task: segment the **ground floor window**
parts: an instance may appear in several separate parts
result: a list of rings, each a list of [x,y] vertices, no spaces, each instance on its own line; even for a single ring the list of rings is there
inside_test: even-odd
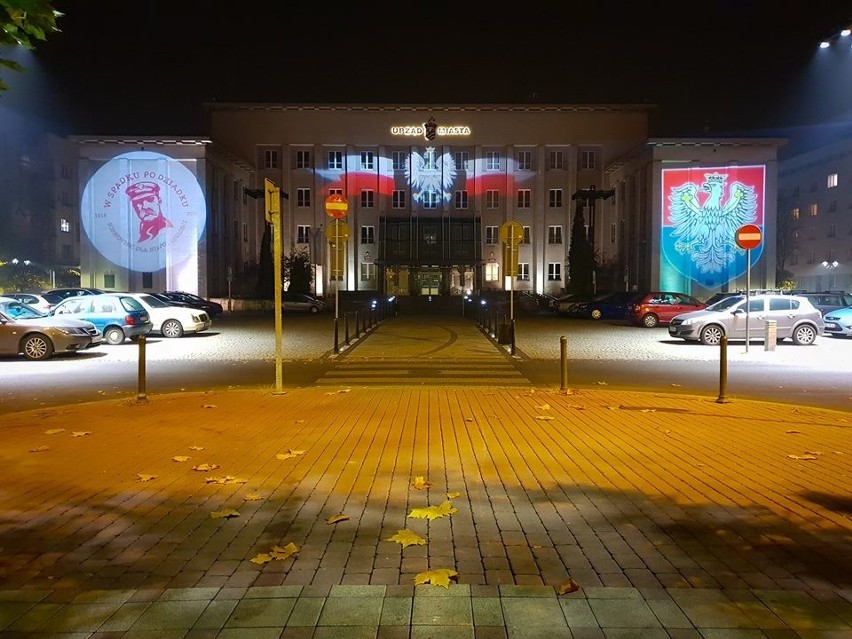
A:
[[[496,263],[489,263],[491,262],[485,264],[485,281],[489,282],[498,281],[499,279],[499,265]]]
[[[519,281],[529,281],[530,277],[529,272],[529,263],[518,263],[518,275],[517,277]]]
[[[561,263],[555,262],[557,263],[552,262],[548,264],[548,281],[557,281],[561,280]]]

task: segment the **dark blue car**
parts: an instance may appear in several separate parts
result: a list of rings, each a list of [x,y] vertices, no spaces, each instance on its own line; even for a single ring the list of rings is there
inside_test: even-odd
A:
[[[607,319],[620,320],[627,319],[629,309],[643,297],[644,293],[632,292],[615,292],[597,298],[591,301],[579,305],[576,310],[576,316],[594,319]]]

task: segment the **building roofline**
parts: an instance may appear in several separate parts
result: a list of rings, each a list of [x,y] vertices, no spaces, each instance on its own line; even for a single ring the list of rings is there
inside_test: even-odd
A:
[[[205,109],[214,110],[277,111],[302,111],[333,112],[337,111],[358,112],[389,112],[412,111],[437,112],[589,112],[602,111],[606,112],[649,111],[656,109],[656,105],[642,104],[599,104],[523,103],[500,104],[496,103],[482,104],[440,103],[433,104],[419,103],[279,103],[207,102],[202,105]]]
[[[213,143],[210,138],[201,138],[190,136],[183,137],[167,136],[159,137],[103,136],[72,135],[67,138],[79,143],[92,144],[144,145],[181,145],[192,146],[209,145]]]

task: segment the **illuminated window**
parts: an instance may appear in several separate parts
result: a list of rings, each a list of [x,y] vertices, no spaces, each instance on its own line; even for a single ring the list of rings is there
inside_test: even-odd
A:
[[[814,203],[809,205],[809,216],[814,217],[818,215],[818,204]]]
[[[517,279],[520,281],[529,281],[530,277],[529,272],[529,263],[522,263],[518,262],[518,274]]]
[[[585,170],[592,170],[596,168],[596,152],[589,150],[581,151],[580,160],[580,169]]]
[[[531,205],[531,189],[519,189],[517,193],[517,208],[529,208]]]
[[[530,244],[531,240],[531,226],[523,226],[523,235],[522,244]]]
[[[486,170],[493,171],[500,170],[500,154],[497,152],[486,152]]]
[[[328,169],[339,170],[343,170],[343,162],[342,151],[328,151]]]
[[[330,188],[329,191],[329,195],[343,195],[343,189],[341,188]]]
[[[519,151],[517,154],[517,170],[522,171],[527,171],[531,170],[532,166],[532,153],[529,151]]]
[[[297,225],[297,236],[296,243],[303,244],[309,244],[311,235],[311,227],[308,225]]]
[[[485,281],[490,282],[499,281],[499,265],[493,262],[489,262],[484,265],[485,267]]]
[[[439,203],[440,199],[440,194],[437,192],[432,190],[428,190],[423,192],[422,196],[423,206],[424,209],[434,209],[438,208]]]
[[[365,262],[361,264],[360,277],[361,281],[370,281],[375,279],[375,264],[372,262]]]
[[[392,208],[397,209],[402,209],[406,208],[407,204],[406,191],[400,190],[394,190],[392,193]]]
[[[793,208],[791,214],[792,219],[797,220],[800,218],[800,209],[798,208]]]
[[[374,152],[361,152],[360,157],[360,161],[361,169],[366,170],[373,170],[375,167]]]
[[[833,188],[838,186],[838,173],[834,173],[827,176],[827,188]]]
[[[311,188],[297,188],[297,207],[311,207]]]
[[[278,150],[266,150],[264,153],[264,168],[269,169],[273,169],[278,168]]]
[[[361,225],[361,244],[375,244],[375,227],[373,226]]]
[[[486,190],[486,208],[491,209],[495,209],[499,207],[499,190]]]
[[[455,191],[454,196],[455,209],[468,209],[468,193],[465,189],[460,191]]]
[[[436,152],[434,148],[429,148],[431,149],[427,149],[423,156],[423,168],[427,170],[437,170],[437,163]]]
[[[499,240],[498,226],[485,226],[485,244],[498,244]]]
[[[562,225],[552,225],[548,227],[548,244],[554,245],[555,244],[562,244]]]
[[[469,170],[469,153],[465,151],[461,151],[459,152],[455,152],[454,157],[456,168],[458,170]]]
[[[70,231],[70,223],[67,219],[63,218],[61,219],[60,220],[60,230],[63,232],[69,233]]]
[[[561,263],[557,262],[549,262],[548,265],[548,281],[561,281]]]
[[[560,170],[564,168],[564,156],[562,151],[550,151],[548,157],[548,168],[551,169]]]
[[[408,156],[407,152],[401,151],[394,151],[392,154],[392,166],[393,170],[398,171],[404,170]]]
[[[360,193],[360,200],[362,208],[374,208],[374,201],[375,191],[368,189],[362,189]]]
[[[548,199],[550,208],[561,208],[563,205],[563,189],[550,189]]]
[[[311,168],[311,156],[310,151],[306,150],[297,150],[296,167],[298,169],[304,169]]]

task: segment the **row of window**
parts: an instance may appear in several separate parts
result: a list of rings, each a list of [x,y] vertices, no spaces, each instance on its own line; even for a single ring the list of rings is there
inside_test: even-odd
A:
[[[548,244],[555,245],[563,244],[563,227],[560,225],[552,225],[548,227]],[[360,228],[360,244],[375,244],[375,225],[362,225]],[[309,244],[311,241],[311,226],[307,225],[298,225],[296,229],[296,243],[301,244]],[[501,243],[498,226],[484,226],[485,234],[485,244],[494,245]],[[523,226],[523,244],[530,244],[531,239],[530,226]]]
[[[360,275],[359,279],[364,282],[376,280],[376,271],[375,264],[371,262],[365,262],[360,264]],[[484,265],[484,281],[493,282],[499,281],[499,264],[489,262]],[[547,277],[548,281],[560,281],[562,276],[562,264],[558,262],[548,263],[548,273]],[[517,280],[522,281],[530,281],[530,263],[519,262]]]
[[[442,199],[440,191],[428,190],[421,193],[421,201],[424,209],[437,209]],[[408,192],[404,190],[393,190],[391,196],[391,205],[393,209],[404,209],[408,207]],[[296,207],[312,207],[312,188],[296,188]],[[523,209],[532,208],[532,189],[517,189],[516,208]],[[374,208],[376,201],[376,192],[371,189],[362,189],[359,194],[360,208]],[[548,189],[548,208],[563,208],[563,189]],[[489,209],[496,209],[500,207],[500,191],[496,189],[485,190],[485,207]],[[467,209],[469,205],[469,192],[465,190],[453,191],[454,209]],[[342,189],[330,189],[330,195],[339,191],[342,196]]]
[[[533,171],[533,151],[517,151],[515,158],[515,171]],[[326,170],[344,170],[344,151],[334,150],[327,153]],[[581,150],[580,155],[580,170],[595,170],[597,163],[597,153],[593,150]],[[295,169],[313,169],[312,151],[308,150],[297,150]],[[391,157],[393,171],[404,171],[410,156],[408,151],[393,151]],[[502,171],[501,156],[500,152],[485,152],[485,171]],[[361,151],[359,159],[359,170],[376,170],[376,154],[370,151]],[[565,164],[563,151],[549,151],[547,166],[549,170],[564,169]],[[268,149],[264,151],[264,169],[279,169],[279,150]],[[453,154],[456,170],[470,170],[470,154],[466,151],[457,151]],[[424,168],[437,169],[436,150],[431,148],[426,150],[423,157],[425,164]]]
[[[809,265],[818,264],[816,263],[821,262],[824,260],[817,260],[815,251],[809,251],[806,256],[805,263]],[[830,264],[838,259],[836,252],[832,249],[827,252],[826,257],[824,261]],[[794,251],[790,256],[789,265],[794,266],[799,264],[799,254]],[[847,251],[846,260],[852,260],[852,246]]]
[[[808,206],[807,211],[809,217],[815,217],[819,215],[819,206],[817,203],[813,203]],[[794,207],[790,212],[792,219],[797,220],[801,218],[802,213],[800,207]],[[837,211],[837,200],[831,200],[826,208],[828,213],[832,213]]]

